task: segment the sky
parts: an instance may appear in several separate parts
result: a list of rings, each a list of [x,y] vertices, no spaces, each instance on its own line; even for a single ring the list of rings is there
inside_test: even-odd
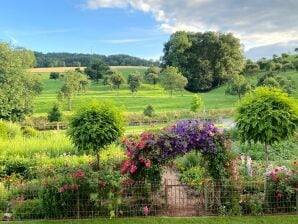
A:
[[[284,51],[292,51],[298,44],[298,0],[159,0],[0,0],[1,9],[0,20],[0,40],[10,43],[15,46],[21,46],[32,50],[44,52],[61,52],[94,53],[107,55],[116,54],[127,54],[148,59],[157,59],[162,56],[163,44],[168,41],[171,33],[180,30],[199,32],[212,31],[232,32],[236,37],[240,38],[246,52],[252,58],[256,57],[267,56]]]

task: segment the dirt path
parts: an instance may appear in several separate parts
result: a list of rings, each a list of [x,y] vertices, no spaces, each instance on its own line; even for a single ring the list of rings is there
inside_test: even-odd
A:
[[[197,198],[192,194],[191,194],[193,190],[188,186],[184,184],[182,184],[179,180],[176,172],[172,169],[168,168],[164,173],[162,180],[163,185],[165,190],[166,201],[168,208],[168,215],[173,216],[193,216],[198,214],[197,207]]]

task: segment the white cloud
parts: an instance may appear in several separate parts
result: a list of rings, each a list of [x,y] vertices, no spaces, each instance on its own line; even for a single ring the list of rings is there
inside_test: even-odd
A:
[[[242,41],[248,48],[262,45],[289,41],[298,39],[298,1],[296,0],[222,0],[153,0],[86,0],[86,7],[90,9],[111,8],[123,8],[137,10],[152,14],[160,26],[160,29],[168,33],[172,33],[178,30],[197,31],[217,30],[225,32],[233,32],[236,36],[240,37]]]

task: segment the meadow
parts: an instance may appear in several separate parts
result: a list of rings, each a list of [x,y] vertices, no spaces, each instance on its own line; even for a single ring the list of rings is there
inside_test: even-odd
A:
[[[127,84],[122,85],[119,90],[111,90],[109,86],[105,86],[100,83],[94,83],[94,81],[86,92],[75,96],[72,102],[74,110],[78,108],[83,104],[92,100],[99,101],[106,100],[111,101],[125,112],[142,113],[145,107],[150,104],[152,105],[157,113],[179,111],[189,111],[191,101],[194,94],[184,90],[183,94],[177,92],[172,96],[165,92],[162,87],[158,85],[154,86],[143,82],[138,92],[134,95],[132,95],[128,88]],[[57,99],[57,93],[62,85],[62,80],[53,80],[49,79],[49,71],[56,71],[57,67],[52,70],[48,67],[46,72],[39,72],[43,85],[43,91],[37,98],[35,101],[35,105],[34,116],[45,116]],[[220,87],[205,93],[200,93],[206,110],[233,110],[238,102],[237,96],[225,95],[226,86],[222,86]],[[146,68],[130,67],[113,67],[112,69],[120,70],[126,80],[131,72],[137,71],[144,75]],[[282,73],[291,77],[296,83],[296,89],[292,96],[298,98],[298,75],[296,71]],[[256,83],[257,76],[250,77],[251,83]],[[66,103],[63,107],[65,114],[71,114],[72,112],[67,111]],[[39,71],[35,69],[34,72]]]

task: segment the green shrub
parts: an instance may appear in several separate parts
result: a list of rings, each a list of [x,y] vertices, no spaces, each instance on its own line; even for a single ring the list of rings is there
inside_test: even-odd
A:
[[[8,157],[1,157],[0,160],[0,165],[3,166],[3,172],[5,176],[9,176],[13,174],[18,174],[26,178],[28,178],[30,175],[30,167],[33,166],[35,161],[28,158],[26,158],[18,156],[10,156]]]
[[[5,123],[2,121],[0,121],[0,139],[7,139],[8,137],[8,129],[6,123]]]
[[[33,219],[42,218],[44,217],[43,212],[41,208],[41,201],[38,199],[34,199],[30,200],[26,200],[22,202],[19,202],[13,209],[13,219],[21,219],[19,220],[26,219]]]
[[[52,109],[48,114],[48,120],[51,122],[57,122],[62,121],[62,112],[60,110],[59,106],[56,104],[55,104]]]
[[[1,183],[0,186],[0,212],[3,211],[1,212],[5,212],[8,206],[8,203],[9,193]]]
[[[23,127],[22,130],[23,136],[28,137],[36,137],[38,135],[38,131],[31,127]]]
[[[11,140],[17,137],[17,136],[21,136],[22,134],[20,125],[12,122],[8,122],[6,123],[7,127],[7,134],[9,139]]]
[[[144,110],[143,114],[148,117],[153,117],[155,112],[154,108],[150,103]]]
[[[110,104],[106,103],[94,103],[85,107],[84,107],[75,114],[70,123],[68,133],[75,146],[82,151],[95,151],[98,156],[98,151],[102,149],[106,146],[116,141],[122,135],[123,131],[123,120],[121,112],[114,106]],[[99,159],[97,156],[98,165],[99,167]]]
[[[200,188],[203,182],[203,173],[204,173],[203,169],[199,166],[195,167],[193,167],[183,172],[182,173],[180,176],[180,181],[184,183],[188,184],[197,188],[197,189],[201,189]]]

